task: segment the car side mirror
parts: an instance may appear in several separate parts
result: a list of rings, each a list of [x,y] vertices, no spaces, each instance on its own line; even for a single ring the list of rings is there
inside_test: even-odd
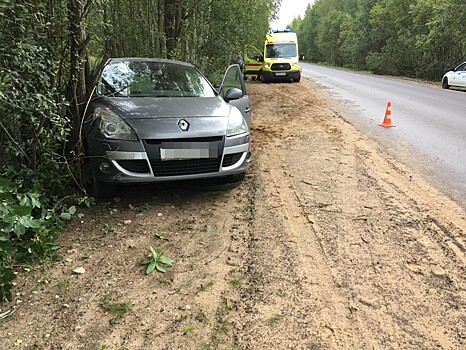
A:
[[[243,95],[243,91],[237,88],[231,88],[225,93],[224,97],[223,97],[226,102],[230,102],[231,100],[235,100],[240,99]]]

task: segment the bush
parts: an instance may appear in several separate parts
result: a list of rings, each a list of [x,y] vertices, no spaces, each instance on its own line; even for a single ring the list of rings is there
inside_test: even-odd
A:
[[[12,267],[12,261],[25,262],[31,262],[39,259],[48,258],[55,260],[61,259],[56,251],[58,246],[53,242],[62,226],[63,219],[70,219],[75,212],[75,207],[60,209],[60,213],[53,209],[46,209],[42,207],[39,194],[35,191],[21,192],[20,186],[4,178],[0,178],[0,301],[11,300],[11,284],[15,277]]]

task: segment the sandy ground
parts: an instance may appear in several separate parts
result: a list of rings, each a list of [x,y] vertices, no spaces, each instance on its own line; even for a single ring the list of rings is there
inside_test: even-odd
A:
[[[387,156],[381,148],[358,131],[336,112],[338,101],[332,101],[311,81],[306,79],[299,84],[272,84],[250,83],[249,88],[253,103],[253,161],[244,183],[236,189],[220,192],[193,191],[174,187],[140,187],[125,191],[118,202],[101,202],[89,210],[82,210],[85,216],[72,222],[60,238],[64,262],[19,270],[14,301],[0,305],[1,313],[15,306],[17,312],[0,323],[0,349],[269,349],[466,349],[466,216],[464,211],[404,165]],[[165,273],[156,272],[146,275],[139,261],[147,257],[151,245],[175,262]],[[83,274],[72,273],[78,266],[86,269]]]

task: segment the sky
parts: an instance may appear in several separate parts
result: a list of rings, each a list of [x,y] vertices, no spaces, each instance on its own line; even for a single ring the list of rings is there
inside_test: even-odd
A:
[[[278,19],[271,23],[271,29],[277,29],[281,30],[286,28],[292,21],[294,17],[298,17],[299,15],[303,18],[308,4],[312,4],[315,0],[282,0],[281,6],[278,15]]]

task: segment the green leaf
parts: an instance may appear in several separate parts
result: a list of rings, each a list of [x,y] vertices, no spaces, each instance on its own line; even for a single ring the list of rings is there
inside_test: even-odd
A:
[[[41,204],[39,200],[33,197],[31,199],[31,203],[32,207],[35,207],[40,208],[41,206]]]
[[[155,259],[156,258],[158,257],[158,254],[152,246],[150,246],[150,250],[151,252]]]
[[[166,271],[163,267],[155,262],[154,261],[155,265],[155,268],[160,272],[165,273]]]
[[[155,267],[156,269],[156,263],[155,261],[151,261],[146,270],[146,274],[150,274],[154,269]]]
[[[173,260],[169,258],[162,256],[159,260],[159,262],[164,264],[167,265],[172,266],[173,264]]]
[[[29,217],[22,217],[21,219],[20,217],[19,223],[25,226],[25,227],[34,228],[38,228],[42,225],[41,224],[40,220],[28,218]]]
[[[68,210],[69,214],[74,215],[76,212],[76,208],[75,206],[71,206]]]
[[[65,213],[61,213],[60,216],[61,219],[67,221],[71,220],[71,215],[69,213],[63,212]]]
[[[16,233],[17,237],[20,237],[26,233],[26,228],[21,224],[18,223],[14,225],[14,232]]]
[[[12,206],[13,212],[14,213],[18,216],[26,216],[31,215],[32,207],[30,206]]]

